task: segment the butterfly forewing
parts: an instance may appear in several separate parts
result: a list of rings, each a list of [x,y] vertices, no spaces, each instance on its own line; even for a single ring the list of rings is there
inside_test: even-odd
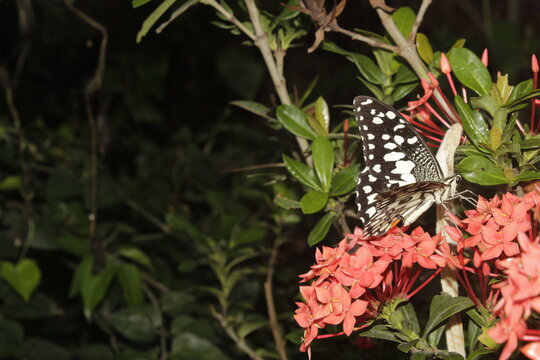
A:
[[[354,99],[354,110],[360,129],[366,166],[359,177],[357,188],[357,202],[360,220],[364,223],[364,233],[367,237],[383,235],[397,224],[410,225],[435,202],[441,202],[454,191],[457,182],[455,178],[443,179],[440,167],[423,140],[410,123],[391,107],[371,97],[359,96]]]

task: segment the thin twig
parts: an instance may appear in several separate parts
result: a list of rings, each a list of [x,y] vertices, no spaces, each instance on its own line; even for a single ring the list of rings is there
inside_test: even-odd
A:
[[[229,169],[224,170],[223,173],[232,173],[248,171],[255,170],[270,168],[283,167],[285,167],[284,163],[270,163],[266,164],[261,164],[248,166],[244,167]]]
[[[131,208],[150,222],[155,225],[163,232],[167,234],[171,234],[173,232],[172,231],[171,227],[160,220],[152,214],[132,200],[127,200],[125,203]]]
[[[348,36],[352,39],[363,42],[373,47],[383,48],[384,49],[395,52],[399,52],[399,47],[382,42],[370,37],[365,36],[355,32],[342,28],[337,24],[330,24],[326,27],[336,32],[338,32]]]
[[[418,12],[415,23],[414,23],[408,40],[409,44],[414,44],[415,42],[415,38],[418,30],[420,26],[423,21],[424,16],[428,8],[432,2],[432,0],[423,0]]]
[[[281,360],[287,360],[286,346],[283,335],[278,322],[273,293],[273,277],[279,248],[282,242],[278,237],[274,242],[269,259],[266,279],[264,283],[264,290],[267,307],[267,310],[269,318],[269,323],[275,343],[276,349]]]
[[[257,354],[255,350],[254,350],[247,344],[243,338],[239,337],[237,333],[234,330],[232,326],[224,315],[220,313],[212,306],[210,306],[210,310],[213,316],[215,317],[226,332],[229,337],[235,342],[236,346],[253,360],[263,360],[263,358]]]
[[[167,336],[164,326],[160,325],[157,332],[159,336],[160,342],[160,360],[165,360],[168,358],[167,345]],[[152,305],[156,310],[156,311],[161,312],[161,310],[159,302],[150,289],[143,283],[143,289],[150,301]]]
[[[213,0],[201,0],[200,2],[207,5],[211,6],[221,13],[225,18],[236,26],[247,36],[253,41],[256,41],[256,36],[235,17],[232,13],[228,11],[220,5],[217,1]]]
[[[278,66],[277,62],[272,53],[268,39],[268,34],[263,29],[260,19],[260,14],[254,0],[244,0],[255,32],[256,37],[253,41],[258,48],[262,55],[268,70],[281,103],[284,104],[291,104],[291,100],[288,91],[287,92],[286,80],[283,74],[283,65]],[[302,153],[306,153],[308,146],[308,142],[304,139],[296,136],[297,143],[298,143]],[[309,156],[306,160],[308,165],[312,166],[312,160]],[[284,54],[277,57],[285,56]]]

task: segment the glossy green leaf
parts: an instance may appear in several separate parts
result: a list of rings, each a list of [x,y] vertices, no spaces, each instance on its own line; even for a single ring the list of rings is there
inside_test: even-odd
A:
[[[153,341],[157,334],[157,330],[161,323],[161,315],[157,309],[149,305],[139,305],[141,306],[126,308],[122,309],[112,314],[109,321],[113,328],[117,332],[127,339],[139,343],[149,343]]]
[[[451,49],[456,48],[463,48],[466,42],[466,39],[462,38],[461,38],[457,40],[456,40],[451,47]]]
[[[316,101],[315,104],[315,118],[324,130],[324,134],[328,134],[329,125],[330,119],[329,109],[327,104],[323,97],[319,97]]]
[[[334,153],[333,146],[330,140],[325,136],[319,136],[312,142],[312,155],[315,169],[321,184],[323,188],[323,191],[328,192],[330,188],[334,163]]]
[[[474,349],[478,341],[478,338],[482,332],[482,328],[474,321],[469,320],[468,322],[467,331],[467,339],[468,347],[470,351]]]
[[[292,209],[300,208],[300,202],[296,200],[290,199],[280,194],[279,194],[275,196],[274,201],[277,205],[287,210]]]
[[[145,20],[142,25],[138,33],[136,38],[136,42],[139,43],[142,39],[149,31],[152,27],[159,19],[177,0],[164,0]]]
[[[329,230],[333,220],[336,216],[336,214],[332,212],[328,212],[319,220],[315,226],[310,232],[308,236],[308,246],[314,246],[325,238]]]
[[[110,262],[107,262],[102,270],[98,273],[94,275],[92,269],[92,263],[84,269],[84,271],[81,276],[81,294],[83,301],[83,307],[84,313],[87,319],[90,319],[93,311],[98,304],[102,301],[116,273],[114,265]]]
[[[284,104],[277,107],[276,111],[276,115],[279,122],[290,132],[296,136],[312,140],[317,136],[313,130],[309,125],[306,116],[302,110],[293,105]]]
[[[390,77],[398,70],[393,68],[394,56],[393,52],[381,49],[372,50],[374,55],[376,59],[377,65],[381,71],[385,74],[384,85],[388,84]]]
[[[441,325],[437,327],[432,331],[428,334],[427,339],[428,343],[432,346],[436,348],[439,343],[441,338],[445,331],[445,326]]]
[[[424,337],[437,327],[437,326],[450,317],[470,307],[474,306],[474,304],[468,297],[453,297],[445,293],[434,296],[430,308],[430,314],[424,329]]]
[[[529,172],[525,172],[515,177],[513,181],[516,183],[525,181],[529,181],[536,180],[540,179],[540,172],[538,171],[527,171]]]
[[[471,108],[469,104],[465,103],[461,96],[455,95],[455,101],[456,109],[462,121],[462,124],[465,132],[474,145],[489,144],[489,129],[480,112]]]
[[[314,170],[305,164],[289,157],[286,155],[281,156],[289,173],[298,180],[306,186],[312,189],[317,190],[323,191],[323,190],[317,177]]]
[[[304,195],[301,200],[301,209],[304,214],[310,214],[318,212],[324,208],[328,200],[328,193],[317,191],[310,191]]]
[[[465,48],[453,48],[448,54],[448,58],[451,64],[453,72],[460,82],[467,87],[473,90],[480,95],[489,95],[492,85],[491,78],[489,72],[478,57],[471,51]]]
[[[123,291],[123,298],[127,305],[132,306],[141,304],[143,302],[144,298],[142,287],[142,280],[141,276],[137,267],[131,264],[120,264],[117,269],[118,279]]]
[[[405,39],[407,40],[411,31],[413,25],[416,19],[416,15],[413,10],[409,7],[401,7],[392,13],[392,17],[397,27]]]
[[[496,113],[500,108],[500,106],[496,100],[492,97],[490,95],[487,95],[479,97],[474,97],[470,99],[470,103],[473,108],[487,111],[490,115],[490,116],[494,117]]]
[[[332,182],[330,190],[330,196],[339,196],[350,193],[355,187],[357,183],[357,179],[359,172],[358,165],[352,165],[342,169],[333,176]]]
[[[265,105],[254,101],[242,100],[239,100],[235,101],[231,101],[230,104],[236,106],[254,114],[262,117],[268,119],[273,119],[268,115],[270,111],[270,109]]]
[[[420,339],[413,339],[415,340],[407,341],[409,342],[399,344],[397,347],[399,350],[405,353],[407,353],[416,345],[419,340]]]
[[[432,47],[427,36],[422,33],[417,33],[416,38],[416,47],[419,54],[423,61],[427,63],[428,64],[432,62],[433,61],[433,57],[434,55]]]
[[[3,279],[27,302],[34,291],[39,284],[41,277],[41,272],[37,263],[33,259],[25,258],[19,261],[16,265],[10,262],[4,261],[0,263],[0,273]]]
[[[466,312],[469,317],[477,324],[481,327],[485,327],[489,326],[489,321],[475,308],[471,309]]]
[[[321,124],[316,118],[315,116],[308,114],[307,113],[306,118],[306,119],[309,125],[317,135],[327,135],[328,131]]]
[[[505,106],[511,106],[516,100],[517,99],[532,91],[533,89],[533,81],[532,79],[528,79],[519,83],[519,84],[514,87],[506,103],[505,102]]]
[[[458,172],[468,181],[482,185],[496,185],[509,183],[505,177],[502,169],[498,167],[492,162],[485,157],[475,156],[469,156],[458,163],[457,168]]]

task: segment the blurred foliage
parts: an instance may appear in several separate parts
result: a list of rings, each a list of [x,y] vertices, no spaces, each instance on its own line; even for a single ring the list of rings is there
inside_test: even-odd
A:
[[[346,56],[360,71],[361,84],[355,78],[355,70],[339,57],[322,50],[306,58],[302,41],[311,26],[294,11],[274,3],[262,16],[273,49],[290,49],[287,74],[291,90],[304,89],[292,104],[278,105],[257,49],[238,44],[237,29],[193,1],[133,0],[133,10],[128,2],[99,1],[75,4],[106,28],[109,36],[102,86],[85,104],[85,87],[94,73],[102,39],[100,34],[59,1],[0,1],[0,80],[2,99],[0,110],[0,359],[248,359],[241,345],[246,343],[260,358],[277,358],[268,321],[264,284],[274,251],[281,246],[274,269],[274,296],[279,322],[287,337],[290,359],[305,358],[296,350],[300,335],[291,315],[297,290],[297,275],[309,267],[313,252],[306,247],[338,235],[331,227],[353,189],[359,168],[354,154],[343,152],[343,116],[329,104],[345,103],[367,89],[391,104],[405,98],[418,84],[410,69],[389,51],[375,50],[371,56],[343,50],[347,44],[322,43],[326,50]],[[495,56],[514,75],[523,69],[522,53],[538,46],[538,38],[520,32],[517,24],[493,18],[484,36],[504,40],[493,42]],[[341,359],[358,359],[358,348],[371,347],[365,358],[379,358],[395,351],[380,343],[364,344],[357,338],[342,338],[315,345],[319,359],[333,359],[338,347]],[[449,25],[439,30],[441,16],[434,11],[424,31],[442,47],[451,48],[455,27],[462,31],[461,19],[444,16]],[[295,140],[281,128],[310,141],[313,169],[292,152]],[[159,37],[150,32],[160,15],[189,10],[189,15],[171,23]],[[93,180],[91,154],[92,128],[86,111],[92,109],[97,137],[98,176]],[[93,183],[97,184],[97,231],[93,239],[89,235]],[[436,58],[427,39],[419,38],[422,57],[427,62]],[[306,190],[282,181],[289,172]],[[366,27],[378,25],[372,14],[364,16]],[[356,17],[354,8],[344,14],[344,22]],[[505,54],[503,44],[512,44],[513,53]],[[245,15],[243,1],[233,7]],[[411,17],[406,9],[394,16]],[[528,12],[533,25],[538,12]]]

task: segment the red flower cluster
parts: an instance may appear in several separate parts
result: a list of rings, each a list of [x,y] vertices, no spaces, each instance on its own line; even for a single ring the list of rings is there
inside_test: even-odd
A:
[[[307,351],[312,341],[317,338],[346,334],[347,335],[368,325],[367,320],[375,318],[382,304],[398,296],[410,297],[428,283],[423,284],[411,292],[412,287],[422,268],[431,269],[440,269],[445,266],[445,258],[435,252],[441,236],[432,237],[420,228],[416,228],[410,235],[406,234],[399,228],[395,228],[384,237],[376,239],[363,239],[363,230],[356,228],[354,234],[349,234],[335,247],[324,247],[316,251],[316,262],[308,273],[301,275],[301,282],[311,281],[310,286],[301,286],[300,290],[305,302],[297,302],[297,308],[294,318],[305,331],[300,351]],[[329,335],[318,335],[320,329],[328,325],[343,325],[343,332]],[[360,327],[356,327],[357,323],[363,323]]]
[[[301,351],[309,351],[311,342],[315,339],[351,333],[369,326],[380,313],[384,305],[397,298],[410,298],[436,277],[445,265],[455,270],[459,281],[476,305],[492,310],[496,324],[487,332],[495,342],[506,343],[499,360],[506,360],[518,346],[519,341],[529,342],[520,350],[531,359],[540,359],[540,332],[537,325],[530,325],[533,318],[538,322],[538,317],[530,315],[535,312],[540,313],[540,236],[537,236],[540,213],[540,194],[530,193],[521,198],[509,193],[490,200],[480,197],[474,210],[465,211],[465,219],[448,214],[456,225],[446,227],[446,234],[456,245],[454,252],[442,234],[431,236],[419,227],[406,235],[401,228],[395,228],[383,237],[364,239],[362,230],[357,228],[353,234],[349,234],[335,247],[324,247],[316,251],[316,262],[306,274],[300,276],[303,283],[310,281],[310,285],[299,287],[305,302],[297,302],[298,308],[294,317],[305,331]],[[343,331],[335,334],[319,335],[319,330],[328,325],[343,325]],[[413,290],[413,286],[424,269],[434,270],[430,276]],[[478,287],[473,287],[469,278],[473,274],[477,275]],[[503,278],[501,282],[489,285],[494,276]]]

